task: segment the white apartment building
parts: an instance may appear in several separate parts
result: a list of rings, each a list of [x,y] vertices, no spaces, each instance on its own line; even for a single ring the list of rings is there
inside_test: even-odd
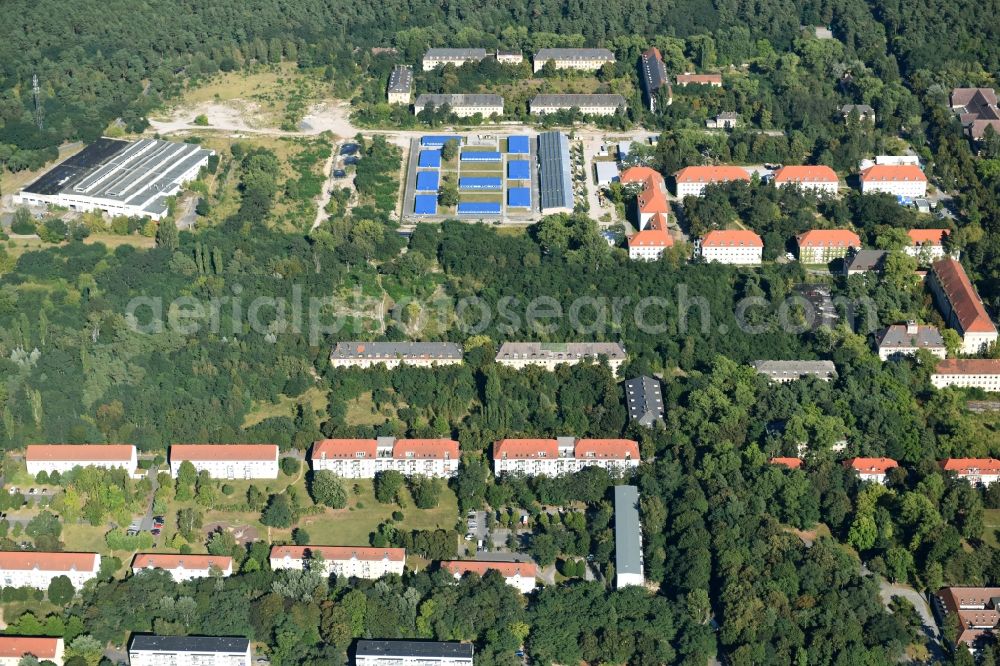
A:
[[[774,184],[778,187],[786,187],[791,186],[806,190],[833,195],[838,194],[839,180],[837,174],[830,167],[818,165],[809,165],[807,166],[785,166],[777,170],[774,176]]]
[[[33,444],[27,446],[25,457],[27,472],[33,476],[43,471],[50,474],[57,471],[61,474],[71,471],[74,467],[98,467],[107,469],[118,468],[124,469],[131,475],[135,473],[137,468],[137,453],[135,445],[115,444]]]
[[[396,65],[391,72],[387,88],[387,100],[389,104],[398,104],[407,105],[411,102],[412,92],[413,73],[409,66],[401,65]]]
[[[190,461],[198,472],[205,470],[215,479],[277,479],[279,470],[278,461],[279,450],[276,444],[175,444],[170,446],[170,468],[172,477],[176,478],[182,461]]]
[[[931,384],[939,389],[950,386],[961,388],[978,388],[988,392],[1000,393],[1000,359],[949,359],[939,362],[930,377]]]
[[[556,69],[572,69],[584,71],[596,71],[606,64],[616,62],[615,56],[610,50],[601,48],[550,48],[548,49],[540,49],[535,55],[533,61],[534,73],[538,73],[547,63],[552,62]]]
[[[524,56],[522,52],[518,50],[509,50],[497,49],[495,53],[495,57],[498,63],[510,65],[516,65],[524,62]]]
[[[416,116],[429,106],[435,110],[447,105],[456,116],[464,118],[480,114],[485,118],[495,115],[500,116],[504,114],[504,97],[494,94],[436,94],[426,93],[418,96],[414,104],[413,111]]]
[[[473,666],[473,655],[474,649],[472,643],[393,640],[359,640],[356,644],[354,666]]]
[[[901,197],[909,198],[922,197],[926,195],[927,185],[927,179],[920,167],[911,164],[893,165],[876,164],[861,172],[861,190],[863,194],[878,193],[886,193]]]
[[[250,641],[242,637],[173,636],[133,635],[129,650],[129,661],[132,666],[251,666],[253,658]]]
[[[379,472],[393,470],[408,476],[417,475],[445,478],[453,476],[457,473],[461,456],[458,442],[450,439],[397,439],[393,437],[380,437],[376,439],[326,439],[314,443],[311,459],[313,471],[327,470],[345,479],[372,478]]]
[[[760,265],[762,261],[763,242],[759,235],[750,230],[714,230],[707,233],[697,244],[697,253],[707,262],[714,262],[737,265]]]
[[[523,594],[528,594],[536,588],[537,566],[531,562],[498,562],[458,560],[440,562],[442,570],[449,572],[458,580],[468,573],[475,573],[480,576],[484,576],[488,571],[498,571],[507,584],[517,589]]]
[[[911,321],[904,324],[896,324],[886,328],[876,334],[876,346],[880,359],[884,361],[905,356],[914,356],[921,348],[942,359],[946,358],[947,350],[939,330],[933,326],[922,326]]]
[[[953,473],[957,478],[967,480],[972,486],[988,486],[1000,480],[1000,461],[992,458],[949,458],[939,463],[943,471]]]
[[[626,108],[627,103],[624,97],[618,94],[537,94],[530,101],[529,105],[531,114],[540,115],[577,109],[584,115],[607,116],[613,115]]]
[[[815,229],[798,235],[796,239],[798,248],[799,262],[807,264],[823,264],[846,257],[853,250],[861,250],[861,241],[859,236],[853,231],[842,229]]]
[[[747,171],[739,166],[690,166],[682,169],[674,174],[676,184],[677,196],[682,199],[688,196],[702,196],[706,187],[713,184],[721,184],[736,181],[750,182],[750,177]]]
[[[455,343],[443,342],[380,342],[346,341],[337,343],[331,351],[330,360],[331,366],[337,368],[349,367],[368,368],[383,364],[390,370],[403,364],[419,367],[429,367],[460,364],[464,358],[461,346]]]
[[[270,554],[270,565],[272,570],[289,569],[301,570],[322,565],[319,571],[325,576],[334,575],[338,577],[376,580],[387,574],[403,575],[406,553],[404,548],[390,548],[312,545],[303,546],[287,545],[277,545],[272,547]]]
[[[0,587],[27,587],[46,590],[54,577],[67,576],[77,590],[87,582],[97,576],[100,568],[101,556],[95,553],[22,551],[0,551]]]
[[[422,65],[423,71],[429,71],[447,64],[451,64],[458,67],[470,62],[478,62],[486,58],[486,50],[481,48],[430,48],[425,54],[422,61]]]
[[[757,360],[752,364],[759,373],[765,375],[770,380],[777,383],[787,383],[798,380],[811,375],[822,381],[831,381],[837,377],[836,367],[832,361],[824,360],[817,361],[805,360]]]
[[[160,569],[169,573],[175,582],[180,582],[212,576],[229,577],[233,572],[233,558],[229,556],[220,556],[196,554],[178,554],[140,553],[135,555],[131,567],[133,575],[143,571]]]
[[[599,466],[613,473],[623,473],[640,466],[640,454],[637,441],[621,439],[577,439],[573,437],[559,437],[550,439],[522,439],[508,438],[496,442],[493,447],[494,473],[498,477],[505,473],[520,474],[531,476],[542,474],[549,476],[559,476],[576,472],[588,466]]]
[[[909,229],[907,233],[910,244],[903,249],[908,255],[913,257],[925,265],[948,256],[944,246],[944,239],[951,231],[947,229]]]
[[[529,342],[504,342],[495,358],[498,364],[517,369],[521,369],[534,365],[553,371],[561,364],[572,365],[579,363],[585,359],[596,361],[602,356],[606,357],[611,371],[616,374],[628,355],[619,343],[551,343]]]
[[[32,656],[41,661],[48,661],[60,666],[64,665],[64,639],[59,637],[43,637],[2,635],[0,639],[0,666],[21,666],[23,657]]]
[[[884,485],[888,470],[899,466],[895,460],[887,458],[867,458],[857,457],[844,461],[845,467],[854,469],[862,481],[873,482]]]

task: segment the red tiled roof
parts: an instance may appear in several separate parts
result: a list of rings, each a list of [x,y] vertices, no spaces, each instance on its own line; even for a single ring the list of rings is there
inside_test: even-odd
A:
[[[622,439],[580,439],[575,443],[574,454],[577,459],[593,458],[598,459],[621,459],[630,458],[637,461],[640,455],[637,441]]]
[[[534,563],[526,562],[494,562],[453,560],[453,561],[441,561],[441,568],[450,573],[462,575],[466,573],[473,572],[481,576],[491,570],[497,570],[504,578],[517,576],[533,578],[537,576],[537,568]]]
[[[628,239],[628,247],[671,247],[674,241],[667,230],[667,223],[666,216],[661,213],[656,213],[649,219],[649,224],[647,228],[638,232]]]
[[[701,247],[763,247],[763,243],[761,237],[753,231],[747,230],[714,230],[708,232],[701,240]]]
[[[375,458],[377,454],[377,441],[373,439],[326,439],[314,442],[311,460],[334,459],[358,459],[358,453],[363,453],[363,458]]]
[[[994,597],[1000,596],[1000,587],[951,587],[939,590],[938,595],[948,613],[957,615],[958,621],[958,635],[950,637],[953,641],[970,643],[985,633],[992,633],[992,629],[978,629],[977,627],[995,627],[1000,621],[1000,613],[995,609],[986,608]],[[979,608],[962,608],[962,606],[979,606]]]
[[[782,465],[794,469],[799,469],[802,465],[803,461],[801,459],[793,457],[772,457],[769,464],[776,465]]]
[[[960,475],[988,473],[996,474],[1000,472],[1000,461],[992,458],[950,458],[939,462],[943,470],[955,472]]]
[[[198,554],[175,554],[137,553],[134,558],[132,564],[132,569],[157,568],[167,570],[181,569],[192,570],[207,570],[213,566],[221,570],[231,569],[233,558],[229,556],[218,556]]]
[[[715,183],[742,180],[750,182],[750,177],[746,170],[740,167],[723,165],[721,166],[688,166],[675,173],[674,176],[677,183]]]
[[[859,236],[853,231],[842,229],[834,229],[830,230],[814,229],[799,235],[796,239],[799,247],[815,248],[832,247],[850,247],[861,248],[861,243]]]
[[[722,78],[721,74],[679,74],[677,77],[677,83],[722,83]]]
[[[99,557],[97,553],[22,551],[0,551],[0,570],[28,570],[37,569],[41,571],[96,571],[98,567]]]
[[[450,439],[396,439],[393,446],[393,457],[397,459],[413,458],[418,459],[443,459],[447,457],[454,460],[460,457],[458,442]]]
[[[996,375],[1000,374],[1000,359],[946,359],[938,362],[935,371],[936,374],[950,375]]]
[[[775,183],[810,183],[815,182],[838,183],[839,181],[836,173],[830,167],[819,165],[807,165],[803,166],[784,166],[775,173],[774,180]]]
[[[494,460],[511,459],[537,459],[558,458],[558,444],[556,439],[528,438],[507,438],[494,443]]]
[[[33,444],[26,447],[26,461],[68,461],[91,462],[120,461],[127,462],[132,459],[136,448],[132,445],[120,444]]]
[[[56,657],[60,638],[53,637],[0,636],[0,658],[19,658],[29,654],[41,659],[51,659]]]
[[[877,473],[884,473],[889,469],[898,467],[898,463],[895,460],[887,458],[868,458],[857,457],[844,461],[845,466],[851,467],[860,473],[874,474]]]
[[[319,554],[326,560],[331,561],[336,560],[340,561],[355,559],[369,561],[380,561],[386,559],[390,561],[405,561],[405,548],[389,548],[342,546],[308,545],[304,546],[288,545],[274,545],[270,552],[270,559],[281,559],[288,557],[295,559],[303,559],[308,554]]]
[[[278,453],[278,446],[273,444],[172,444],[170,448],[170,461],[178,460],[201,461],[250,460],[264,461],[277,459]]]
[[[621,175],[620,180],[624,184],[640,183],[644,186],[637,198],[640,212],[645,213],[661,213],[665,214],[669,212],[669,205],[665,190],[665,184],[662,175],[650,167],[631,167]]]
[[[932,264],[932,271],[945,294],[964,332],[997,332],[963,267],[958,261],[950,258],[944,258]]]
[[[941,245],[945,236],[951,233],[949,229],[909,229],[907,234],[912,244],[917,245],[928,243],[932,245]]]
[[[627,169],[620,175],[620,182],[624,184],[633,183],[644,183],[650,179],[662,179],[662,175],[652,168],[644,166],[635,166]]]
[[[861,182],[926,182],[927,178],[919,166],[913,165],[874,165],[861,172]]]

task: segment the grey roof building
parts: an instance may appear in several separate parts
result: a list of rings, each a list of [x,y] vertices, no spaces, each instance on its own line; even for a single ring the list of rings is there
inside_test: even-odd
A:
[[[876,347],[882,361],[903,356],[914,355],[918,350],[923,349],[928,351],[943,359],[946,355],[946,347],[941,334],[935,326],[921,326],[912,321],[905,324],[892,325],[878,332],[875,337]]]
[[[538,138],[539,184],[539,198],[542,213],[557,212],[573,212],[574,200],[568,137],[562,132],[542,132]]]
[[[660,52],[655,46],[641,54],[640,61],[641,80],[650,110],[654,112],[658,91],[665,86],[668,92],[668,105],[672,97],[670,81]]]
[[[532,359],[543,361],[568,362],[576,362],[584,358],[596,358],[602,355],[607,356],[610,361],[624,361],[627,355],[622,345],[616,343],[596,342],[574,343],[514,342],[504,342],[501,347],[496,357],[498,361]]]
[[[423,57],[422,66],[424,71],[429,71],[439,66],[451,63],[456,66],[460,66],[468,62],[477,62],[486,58],[486,50],[483,48],[429,48]]]
[[[420,111],[429,104],[436,107],[448,104],[454,110],[470,108],[498,108],[502,111],[504,103],[504,97],[494,94],[438,94],[426,93],[418,96],[414,106]]]
[[[662,422],[665,411],[663,402],[660,382],[655,377],[641,376],[624,382],[625,397],[630,419],[643,426],[650,427],[657,422]]]
[[[863,249],[857,251],[849,257],[844,260],[844,266],[843,270],[845,275],[855,275],[873,271],[879,272],[883,269],[885,260],[888,254],[887,251],[881,250]]]
[[[614,488],[615,515],[615,537],[616,579],[615,584],[617,589],[631,585],[644,585],[642,545],[642,535],[639,511],[639,494],[636,486],[621,485]]]
[[[374,666],[427,665],[472,666],[474,649],[472,643],[399,640],[358,640],[355,649],[355,666]]]
[[[857,111],[860,120],[870,120],[874,121],[875,117],[874,110],[870,105],[864,104],[846,104],[839,107],[839,111],[844,118],[849,117],[851,113]]]
[[[333,348],[330,355],[331,365],[335,367],[369,367],[383,362],[388,367],[394,367],[402,363],[425,366],[453,364],[462,362],[463,354],[461,346],[455,343],[445,342],[380,342],[347,341],[337,343]]]
[[[615,63],[615,56],[610,50],[601,48],[549,48],[540,50],[534,55],[533,65],[534,71],[538,72],[549,62],[553,62],[557,69],[571,69],[594,70],[600,69],[605,63]]]
[[[837,376],[836,368],[832,361],[794,360],[759,360],[752,363],[758,372],[767,376],[773,381],[783,383],[797,380],[806,376],[814,376],[824,381],[829,381]]]
[[[611,115],[626,108],[626,100],[622,95],[616,94],[538,94],[531,99],[529,105],[532,114],[542,114],[562,110],[579,109],[581,113],[592,115]]]
[[[163,636],[140,634],[133,635],[129,648],[130,661],[134,666],[165,663],[157,660],[172,655],[187,655],[201,657],[215,656],[220,657],[230,656],[251,657],[250,641],[243,637],[179,636]],[[218,662],[204,660],[206,664]],[[240,663],[235,661],[225,663]]]
[[[413,80],[412,71],[409,67],[402,65],[396,65],[390,75],[387,92],[389,102],[394,103],[408,103],[412,90],[412,84]]]

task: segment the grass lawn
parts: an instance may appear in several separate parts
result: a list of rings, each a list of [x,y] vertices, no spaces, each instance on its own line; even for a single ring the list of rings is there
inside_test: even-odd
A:
[[[93,244],[100,243],[112,250],[120,246],[129,245],[139,248],[153,248],[155,245],[155,238],[143,236],[137,234],[124,236],[107,233],[101,233],[88,236],[84,241],[85,244]]]
[[[390,518],[393,510],[401,510],[405,517],[401,524],[404,529],[410,530],[421,529],[452,529],[459,518],[457,500],[453,492],[447,487],[442,488],[441,500],[437,508],[425,510],[417,509],[408,494],[404,493],[406,508],[400,509],[396,504],[380,504],[375,500],[372,480],[344,480],[349,493],[348,508],[340,510],[328,510],[323,514],[303,518],[299,523],[309,534],[313,544],[330,545],[369,545],[369,533],[373,532],[380,523]],[[354,495],[353,488],[357,484],[361,494]]]
[[[306,390],[301,396],[293,397],[281,395],[276,403],[255,402],[248,413],[244,418],[243,427],[249,428],[269,418],[282,416],[294,418],[297,405],[308,405],[316,412],[326,413],[328,402],[327,391],[317,386],[313,386]]]
[[[463,192],[460,193],[460,202],[493,202],[498,203],[502,202],[503,197],[502,192]]]
[[[1000,548],[1000,541],[996,532],[1000,531],[1000,509],[984,509],[984,528],[983,539],[986,544],[993,548]]]
[[[117,552],[110,553],[104,539],[108,529],[106,525],[94,527],[88,523],[78,523],[76,524],[64,524],[61,539],[66,545],[65,550],[73,552],[96,552],[113,555],[120,558],[124,561],[131,559],[131,553]]]
[[[395,417],[394,410],[390,408],[380,410],[375,407],[371,392],[365,392],[348,402],[344,421],[350,426],[373,425],[379,425],[386,421]]]
[[[496,176],[503,174],[503,164],[499,162],[493,163],[476,162],[468,163],[462,164],[461,172],[461,176]]]

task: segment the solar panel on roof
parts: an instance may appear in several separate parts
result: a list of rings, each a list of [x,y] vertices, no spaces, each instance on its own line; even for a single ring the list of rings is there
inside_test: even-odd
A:
[[[526,160],[514,160],[507,163],[507,175],[508,179],[517,180],[525,180],[530,179],[530,163]]]
[[[417,173],[416,182],[416,190],[425,192],[428,191],[437,191],[439,187],[439,173],[436,171],[424,171]]]
[[[437,213],[437,195],[421,194],[414,197],[414,214],[423,215],[432,215]]]
[[[460,214],[499,214],[501,211],[501,204],[498,202],[460,202],[456,211]]]
[[[464,190],[500,190],[502,183],[502,179],[498,177],[464,177],[459,179],[459,189]]]
[[[509,188],[507,194],[507,205],[513,207],[530,207],[531,203],[531,189],[526,187],[518,187],[516,188]]]
[[[530,154],[530,144],[528,136],[510,136],[508,139],[508,147],[507,152],[511,154]]]
[[[419,154],[418,163],[418,167],[435,168],[439,168],[441,164],[441,154],[440,150],[421,150]]]

